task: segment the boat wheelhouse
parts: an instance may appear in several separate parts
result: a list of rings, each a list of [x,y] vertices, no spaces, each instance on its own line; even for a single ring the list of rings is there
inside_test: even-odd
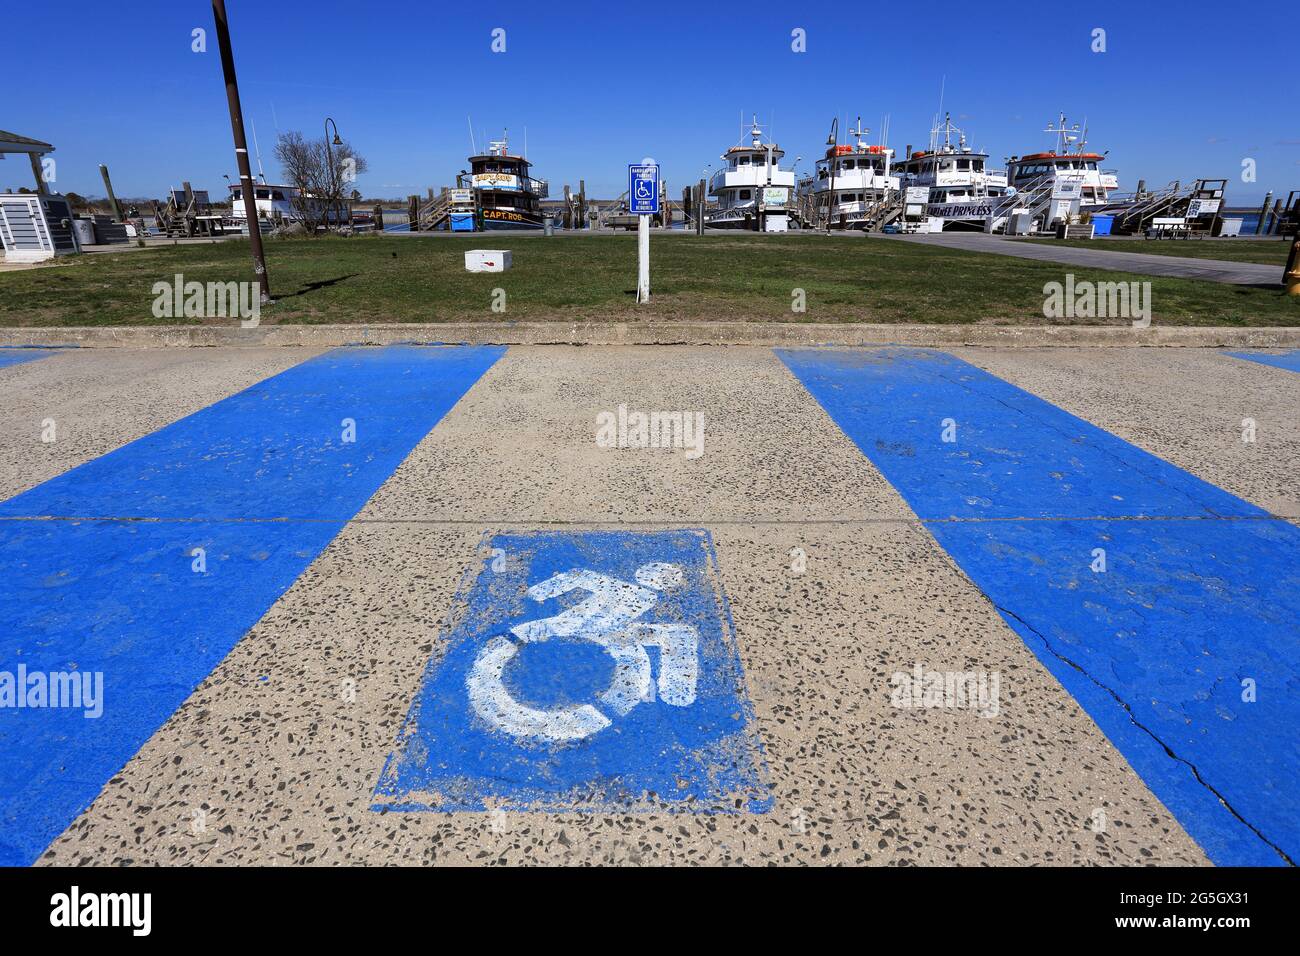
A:
[[[813,211],[817,219],[831,229],[865,229],[873,220],[882,205],[896,198],[900,187],[900,179],[893,169],[894,150],[883,145],[868,145],[864,138],[869,130],[863,127],[859,116],[856,127],[847,132],[855,139],[855,143],[829,146],[823,158],[818,160],[812,182]]]
[[[965,133],[951,124],[951,116],[947,113],[942,126],[937,125],[931,130],[929,149],[912,152],[895,167],[903,189],[922,187],[929,189],[926,211],[927,216],[943,220],[944,227],[982,229],[986,218],[994,214],[998,201],[1009,192],[1007,171],[991,169],[988,164],[989,153],[975,150],[967,144]]]
[[[478,229],[487,230],[518,229],[540,229],[544,226],[540,201],[548,196],[548,183],[531,177],[529,161],[524,156],[509,154],[507,141],[504,135],[502,140],[489,142],[489,153],[469,157],[470,171],[457,176],[457,187],[472,189]]]
[[[1047,183],[1071,183],[1077,191],[1080,209],[1107,205],[1112,192],[1118,188],[1117,171],[1100,169],[1100,164],[1107,154],[1087,151],[1087,124],[1081,129],[1078,124],[1067,127],[1065,114],[1061,113],[1058,126],[1049,125],[1044,131],[1057,137],[1056,147],[1052,150],[1008,158],[1008,184],[1020,192]]]
[[[706,216],[706,225],[713,228],[746,229],[765,232],[783,232],[788,230],[795,182],[795,171],[780,167],[779,160],[786,154],[774,142],[763,142],[762,131],[755,118],[750,130],[751,142],[747,145],[739,144],[728,149],[721,157],[725,164],[710,178],[709,193],[717,199],[717,208]]]

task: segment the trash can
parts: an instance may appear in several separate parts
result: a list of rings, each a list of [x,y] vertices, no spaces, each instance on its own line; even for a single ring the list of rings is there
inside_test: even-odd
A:
[[[77,218],[73,220],[72,224],[76,234],[77,241],[79,245],[87,245],[96,244],[94,224],[93,220]]]
[[[1091,218],[1091,222],[1095,226],[1094,237],[1111,235],[1114,218],[1112,215],[1094,214]]]

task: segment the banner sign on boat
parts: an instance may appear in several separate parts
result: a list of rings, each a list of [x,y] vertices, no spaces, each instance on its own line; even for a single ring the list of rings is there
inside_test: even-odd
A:
[[[474,188],[518,191],[521,187],[518,176],[512,174],[490,172],[472,174]]]
[[[1076,176],[1058,176],[1053,182],[1052,199],[1076,199],[1082,197],[1083,178]]]
[[[461,811],[497,809],[601,812],[636,809],[699,812],[766,812],[771,802],[766,770],[710,536],[701,529],[645,532],[603,531],[498,534],[485,541],[477,573],[461,592],[459,617],[436,649],[374,793],[374,809]]]
[[[982,219],[993,214],[993,206],[990,202],[981,200],[976,202],[929,204],[927,214],[932,217],[948,219]]]

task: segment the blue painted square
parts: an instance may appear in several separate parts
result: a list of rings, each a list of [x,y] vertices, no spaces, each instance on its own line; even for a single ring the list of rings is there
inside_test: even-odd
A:
[[[433,656],[375,790],[374,809],[465,811],[482,810],[764,812],[771,806],[766,768],[710,537],[703,529],[645,532],[516,533],[492,536],[457,603],[458,611],[444,645]]]

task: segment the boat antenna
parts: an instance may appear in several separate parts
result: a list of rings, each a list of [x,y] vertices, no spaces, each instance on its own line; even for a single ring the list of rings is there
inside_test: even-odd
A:
[[[258,175],[264,185],[266,182],[266,178],[264,173],[261,153],[256,132],[255,122],[251,123],[255,147],[255,151],[258,167]]]
[[[472,117],[467,114],[467,121],[471,138],[471,155],[477,155],[478,153],[472,126]]]

